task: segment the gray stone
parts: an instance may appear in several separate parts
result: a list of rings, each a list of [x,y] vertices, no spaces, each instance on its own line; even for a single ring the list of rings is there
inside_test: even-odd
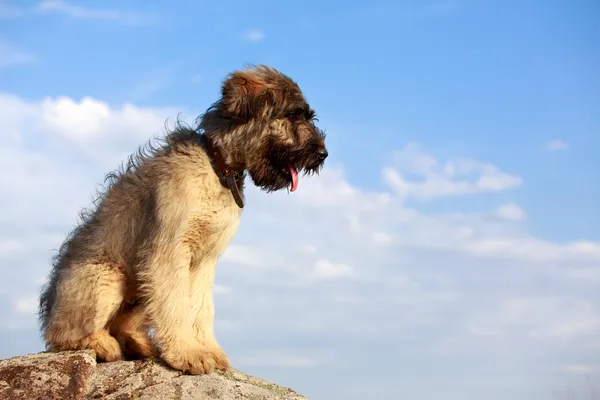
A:
[[[71,399],[75,400],[84,399],[88,392],[88,382],[95,376],[96,367],[95,354],[91,352],[67,352],[55,354],[41,353],[12,358],[0,361],[0,398],[9,400],[50,399]]]
[[[233,369],[223,373],[218,371],[208,375],[195,376],[182,374],[157,361],[150,359],[142,361],[124,361],[108,363],[96,363],[95,354],[89,350],[76,352],[44,353],[32,354],[0,361],[0,399],[6,400],[67,399],[148,400],[152,399],[171,400],[211,400],[218,399],[231,400],[235,399],[260,400],[306,400],[307,398],[289,389]]]

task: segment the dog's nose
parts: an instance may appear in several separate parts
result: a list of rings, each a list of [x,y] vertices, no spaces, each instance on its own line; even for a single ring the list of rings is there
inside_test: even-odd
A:
[[[327,158],[328,156],[328,151],[324,148],[320,148],[317,152],[318,156],[323,160]]]

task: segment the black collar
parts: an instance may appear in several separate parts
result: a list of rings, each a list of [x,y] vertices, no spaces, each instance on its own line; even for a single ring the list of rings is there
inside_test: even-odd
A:
[[[220,152],[214,145],[212,141],[204,134],[200,134],[200,140],[213,163],[213,167],[221,179],[230,190],[238,207],[243,209],[244,203],[237,183],[240,178],[240,174],[228,165],[223,158]]]

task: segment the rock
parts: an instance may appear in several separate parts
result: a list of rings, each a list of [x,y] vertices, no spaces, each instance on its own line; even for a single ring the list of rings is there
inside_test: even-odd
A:
[[[91,352],[72,352],[55,354],[41,353],[8,359],[0,361],[0,399],[17,399],[21,400],[32,399],[84,399],[89,390],[88,384],[95,374],[96,370],[95,355]]]
[[[218,371],[212,374],[199,376],[185,375],[166,366],[161,362],[151,359],[140,361],[125,361],[97,364],[95,354],[90,351],[74,351],[72,352],[50,353],[45,352],[0,360],[0,400],[71,400],[105,399],[110,400],[143,400],[158,399],[162,400],[181,399],[209,400],[218,399],[231,400],[235,399],[260,400],[304,400],[308,399],[292,390],[246,374],[233,368],[225,373]]]

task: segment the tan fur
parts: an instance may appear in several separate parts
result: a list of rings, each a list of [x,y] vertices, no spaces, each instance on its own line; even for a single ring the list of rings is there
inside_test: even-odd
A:
[[[138,305],[124,310],[119,314],[115,318],[111,324],[110,332],[117,340],[121,348],[127,350],[132,356],[151,357],[153,352],[152,343],[147,333],[147,321],[143,306]]]
[[[115,360],[123,358],[117,341],[105,331],[106,321],[111,319],[117,313],[125,294],[125,273],[119,266],[108,264],[90,264],[79,268],[74,268],[70,274],[65,277],[57,291],[54,313],[64,315],[64,318],[51,319],[48,325],[45,338],[55,350],[65,350],[79,347],[88,348],[94,350],[104,358]]]
[[[212,329],[214,315],[212,289],[217,258],[233,238],[239,222],[240,210],[235,203],[229,191],[222,187],[216,175],[212,172],[205,154],[195,154],[202,163],[187,163],[185,158],[179,161],[177,172],[162,188],[164,198],[159,199],[159,216],[161,233],[156,240],[149,263],[140,275],[145,283],[140,286],[140,291],[153,293],[152,300],[146,304],[146,311],[157,327],[155,334],[162,345],[164,359],[176,369],[189,370],[193,373],[200,372],[197,360],[202,360],[204,372],[211,372],[215,365],[214,354],[224,353],[218,346]],[[202,327],[206,340],[198,342],[194,324]],[[168,264],[175,268],[164,268]]]
[[[195,130],[178,129],[167,137],[167,145],[154,151],[150,157],[140,156],[141,161],[131,163],[123,173],[113,175],[111,183],[94,210],[63,244],[40,300],[40,315],[44,338],[50,351],[92,349],[101,360],[112,361],[131,356],[150,357],[156,349],[164,361],[176,369],[194,374],[210,373],[215,369],[227,370],[231,364],[215,336],[213,286],[218,259],[234,237],[238,227],[241,212],[230,190],[219,178]],[[232,75],[223,85],[223,98],[202,118],[201,127],[219,148],[227,162],[242,175],[238,183],[243,190],[243,179],[246,169],[258,186],[266,190],[277,190],[288,185],[290,180],[272,160],[287,159],[299,169],[315,172],[323,163],[324,135],[313,126],[311,113],[299,90],[291,80],[273,69],[260,68]],[[288,109],[303,115],[289,117]],[[151,327],[155,331],[151,338],[148,332]]]

